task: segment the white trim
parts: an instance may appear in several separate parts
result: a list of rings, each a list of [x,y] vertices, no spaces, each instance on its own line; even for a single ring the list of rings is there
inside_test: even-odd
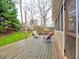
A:
[[[78,4],[77,6],[78,2],[77,1],[79,0],[76,0],[76,55],[76,59],[78,59],[78,42],[79,44],[78,39],[78,11],[77,13],[78,9],[77,10]]]
[[[78,11],[77,7],[79,7],[77,4],[79,3],[77,1],[79,0],[76,0],[76,33],[76,37],[79,38],[78,31],[78,21],[79,17],[78,16],[78,12],[77,11]]]
[[[55,30],[54,31],[58,32],[63,33],[63,31]]]
[[[64,5],[66,0],[63,0],[63,5]]]
[[[65,21],[65,14],[64,9],[65,5],[64,7],[65,1],[65,0],[63,2],[63,45],[64,43],[63,48],[64,51],[65,47],[65,30],[64,29],[65,23],[64,19]],[[65,53],[64,54],[65,56]]]
[[[64,55],[65,43],[65,37],[64,26],[64,1],[63,3],[63,7],[62,5],[63,9],[63,55]]]

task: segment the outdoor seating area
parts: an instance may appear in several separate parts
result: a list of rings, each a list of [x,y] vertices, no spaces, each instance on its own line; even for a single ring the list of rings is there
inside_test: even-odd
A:
[[[79,59],[79,0],[0,0],[0,59]]]

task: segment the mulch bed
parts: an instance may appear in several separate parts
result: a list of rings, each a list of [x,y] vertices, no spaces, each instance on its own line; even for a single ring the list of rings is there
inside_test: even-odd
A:
[[[8,31],[1,32],[0,34],[0,38],[1,38],[8,35],[12,33],[13,31],[8,30]]]

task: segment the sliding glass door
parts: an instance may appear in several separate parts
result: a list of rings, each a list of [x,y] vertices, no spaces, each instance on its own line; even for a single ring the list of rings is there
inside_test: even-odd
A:
[[[66,34],[65,38],[66,36],[65,41],[65,45],[66,55],[68,59],[76,59],[76,0],[66,0],[65,5],[66,3],[66,17],[65,15],[66,21],[66,33],[64,34]]]

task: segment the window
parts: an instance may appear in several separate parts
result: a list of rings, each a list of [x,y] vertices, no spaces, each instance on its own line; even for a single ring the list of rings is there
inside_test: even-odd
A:
[[[79,0],[77,0],[77,11],[78,23],[78,35],[79,33]]]
[[[65,48],[66,52],[65,52],[68,59],[77,59],[75,58],[76,56],[76,42],[75,37],[72,37],[68,35],[66,37],[65,44]]]
[[[61,9],[61,31],[63,31],[63,6]]]
[[[58,29],[60,32],[60,14],[59,12],[58,19]]]
[[[59,15],[55,23],[55,28],[56,30],[60,30],[60,15]]]
[[[63,7],[62,7],[57,19],[55,23],[55,29],[61,31],[63,31]]]
[[[67,31],[70,32],[76,33],[76,1],[74,0],[67,0],[67,13],[68,11],[67,15],[68,13],[67,25]]]
[[[76,59],[76,33],[75,35],[76,31],[76,0],[66,0],[66,8],[65,6],[66,10],[65,8],[66,14],[65,12],[66,17],[65,15],[66,20],[65,24],[66,22],[66,26],[65,27],[67,32],[64,34],[66,34],[65,37],[65,48],[66,52],[65,53],[68,59]]]

